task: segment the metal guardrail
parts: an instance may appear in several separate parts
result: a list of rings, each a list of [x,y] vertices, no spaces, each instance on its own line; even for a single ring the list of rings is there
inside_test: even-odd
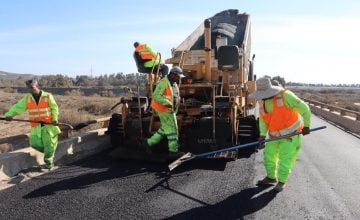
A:
[[[349,110],[339,107],[307,99],[302,99],[306,102],[308,102],[311,109],[311,112],[316,115],[320,116],[326,120],[338,126],[343,128],[343,129],[352,133],[353,134],[360,135],[360,116],[359,118],[360,113],[358,112]]]
[[[327,104],[312,100],[305,98],[302,99],[307,102],[316,106],[321,106],[319,107],[329,109],[330,112],[337,112],[342,116],[350,116],[356,118],[357,121],[360,121],[360,112],[354,111],[339,107],[332,105]]]

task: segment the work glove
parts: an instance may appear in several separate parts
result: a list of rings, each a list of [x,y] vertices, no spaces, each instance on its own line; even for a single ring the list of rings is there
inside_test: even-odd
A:
[[[309,127],[304,127],[302,130],[302,135],[306,135],[310,133],[310,131]]]
[[[259,142],[257,146],[256,151],[259,149],[263,149],[265,145],[265,142],[264,142],[266,138],[265,136],[261,136],[258,138],[258,142]]]
[[[13,119],[14,118],[10,116],[6,116],[5,119],[7,121],[12,121]]]
[[[169,109],[170,112],[173,112],[173,105],[169,104],[164,105]]]
[[[38,121],[37,123],[41,124],[41,126],[43,126],[47,124],[47,122],[43,121]]]
[[[165,106],[169,108],[172,108],[173,104],[172,106],[172,103],[166,103]]]

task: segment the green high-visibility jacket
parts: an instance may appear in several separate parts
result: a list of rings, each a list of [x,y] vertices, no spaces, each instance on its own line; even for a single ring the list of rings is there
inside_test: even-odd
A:
[[[144,63],[144,67],[153,67],[154,65],[158,65],[160,62],[160,60],[158,56],[157,59],[151,60]],[[148,51],[151,54],[155,57],[157,56],[157,52],[151,48],[148,44],[144,44],[146,45],[145,47]]]
[[[29,93],[21,99],[8,110],[9,111],[5,113],[5,116],[12,117],[21,114],[27,110],[26,102],[27,98],[28,97],[32,99],[33,99],[33,95],[30,93]],[[54,99],[52,94],[44,91],[41,92],[41,97],[45,96],[49,96],[48,97],[49,108],[51,109],[52,119],[54,121],[58,121],[58,119],[59,111],[58,106]]]
[[[179,105],[180,97],[180,93],[178,85],[175,82],[172,86],[168,78],[168,76],[166,76],[160,80],[157,84],[152,96],[153,99],[160,104],[164,105],[165,106],[169,105],[173,106],[173,110],[176,114],[177,113]],[[169,87],[172,95],[172,101],[170,101],[163,95],[164,91],[167,87]]]
[[[310,117],[311,119],[311,112],[309,106],[292,92],[288,90],[285,90],[284,95],[284,102],[287,107],[293,109],[301,115],[303,119],[304,125],[305,127],[309,127],[311,122]],[[261,117],[260,118],[259,122],[260,136],[266,136],[268,131],[268,125],[263,121]],[[265,100],[265,108],[266,112],[273,112],[273,99],[269,99]]]

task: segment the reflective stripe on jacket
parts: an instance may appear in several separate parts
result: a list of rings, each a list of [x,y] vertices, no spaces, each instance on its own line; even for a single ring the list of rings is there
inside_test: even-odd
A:
[[[40,97],[39,102],[37,105],[36,102],[31,94],[30,94],[26,96],[26,107],[28,111],[29,116],[29,120],[36,121],[41,121],[49,123],[53,122],[52,121],[52,117],[51,110],[49,106],[49,95],[50,94],[46,93]],[[31,121],[31,127],[35,127],[39,124],[37,123],[32,123]]]
[[[155,57],[148,48],[149,47],[145,44],[141,44],[137,47],[136,48],[135,50],[137,53],[138,51],[142,60],[151,60],[155,59]]]
[[[166,112],[173,109],[171,108],[173,107],[168,107],[173,105],[173,92],[172,87],[167,77],[168,76],[166,76],[159,81],[153,94],[152,100],[151,104],[152,108],[160,112]]]
[[[268,113],[264,111],[263,101],[260,105],[260,113],[263,120],[268,126],[269,136],[272,137],[276,137],[289,134],[302,129],[303,123],[300,114],[285,105],[284,93],[285,89],[278,94],[278,95],[273,97],[273,112]]]

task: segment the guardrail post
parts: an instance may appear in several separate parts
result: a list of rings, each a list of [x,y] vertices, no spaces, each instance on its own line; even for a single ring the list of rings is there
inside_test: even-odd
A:
[[[103,124],[102,128],[107,128],[109,125],[109,120],[107,120],[103,122]]]
[[[346,116],[346,111],[344,110],[340,110],[340,115],[344,116],[345,114]]]
[[[67,130],[62,130],[61,133],[61,137],[63,137],[65,139],[69,138],[69,136],[70,130],[66,129]]]

